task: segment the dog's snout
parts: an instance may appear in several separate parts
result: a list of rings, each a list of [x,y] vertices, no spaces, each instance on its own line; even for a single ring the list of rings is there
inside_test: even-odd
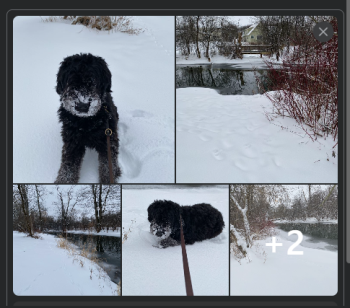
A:
[[[160,237],[164,234],[160,231],[157,231],[156,234],[156,236]]]
[[[89,103],[85,103],[78,101],[80,102],[76,102],[75,105],[75,109],[79,112],[87,112],[89,111],[90,103],[89,101]]]

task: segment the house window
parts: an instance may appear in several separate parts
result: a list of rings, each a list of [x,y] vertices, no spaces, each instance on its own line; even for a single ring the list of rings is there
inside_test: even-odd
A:
[[[254,37],[252,34],[251,38],[253,39]]]
[[[258,35],[257,38],[257,40],[262,40],[262,36],[260,35]]]

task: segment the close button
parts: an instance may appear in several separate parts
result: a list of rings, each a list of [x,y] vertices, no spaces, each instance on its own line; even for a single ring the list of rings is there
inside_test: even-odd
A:
[[[334,32],[332,25],[328,22],[324,21],[316,24],[313,29],[313,34],[316,39],[320,42],[326,42],[330,40],[333,36]]]

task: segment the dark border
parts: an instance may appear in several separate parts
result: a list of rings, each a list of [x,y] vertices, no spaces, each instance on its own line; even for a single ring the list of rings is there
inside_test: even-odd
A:
[[[121,263],[120,261],[121,266],[120,281],[121,281],[120,296],[122,296],[123,277],[123,248],[123,224],[122,213],[123,213],[122,209],[123,205],[122,200],[122,185],[120,185],[120,204],[121,224],[120,222],[121,228],[121,236],[120,234],[121,242]]]
[[[87,297],[47,297],[25,296],[17,297],[7,291],[8,299],[7,304],[39,306],[44,305],[81,305],[90,306],[94,305],[105,306],[111,305],[116,306],[165,306],[187,305],[206,306],[247,306],[262,305],[266,306],[293,305],[310,305],[321,306],[343,304],[342,297],[344,293],[342,288],[344,272],[340,267],[343,267],[343,255],[344,247],[340,244],[338,253],[339,259],[339,267],[338,285],[339,293],[333,297],[302,297],[298,296],[292,297],[280,296],[252,297],[232,297],[218,296],[204,297],[200,296],[191,298],[167,296],[154,297],[156,296],[124,297],[106,297],[93,296]],[[12,167],[13,142],[12,137],[12,129],[13,121],[11,117],[13,113],[12,98],[12,90],[7,92],[7,104],[6,108],[7,122],[7,137],[6,141],[7,151],[6,165],[7,179],[7,231],[12,229],[11,200],[11,188],[8,184],[13,182]],[[275,15],[279,14],[292,15],[306,15],[306,10],[292,10],[286,11],[270,9],[250,10],[194,10],[195,14],[212,15],[232,15],[236,16],[243,15]],[[7,49],[10,60],[5,64],[12,68],[12,34],[13,29],[11,17],[18,16],[62,15],[72,10],[32,10],[28,11],[18,10],[10,10],[7,15],[7,34],[11,34],[7,39]],[[116,15],[151,15],[158,16],[193,15],[187,10],[160,10],[122,10],[114,11]],[[338,177],[339,185],[339,205],[344,206],[344,196],[345,192],[344,187],[344,144],[339,143]],[[339,51],[341,55],[339,63],[339,75],[344,79],[343,63],[344,57],[344,40],[339,40]],[[340,124],[339,139],[344,142],[344,115],[345,103],[340,106],[339,113],[343,115],[339,120]],[[5,244],[9,255],[7,259],[7,269],[13,267],[12,254],[12,236],[10,242]],[[338,22],[343,25],[339,31],[344,39],[344,20],[341,10],[337,10],[337,14],[332,14],[338,18]],[[8,74],[7,89],[12,89],[12,69]],[[312,10],[313,15],[328,15],[331,10],[319,11]],[[111,15],[114,10],[100,10],[100,15]],[[340,85],[340,101],[344,102],[344,87]],[[13,283],[11,274],[7,282],[11,290]],[[344,230],[343,221],[339,220],[339,230]],[[267,3],[263,2],[255,7],[267,7]],[[80,14],[91,14],[89,10],[79,11]],[[303,1],[305,6],[312,7],[312,3]],[[338,2],[338,6],[344,6],[345,2]],[[293,185],[301,185],[309,183],[293,183]],[[223,185],[228,183],[214,183]],[[159,184],[166,185],[164,182]],[[197,183],[204,185],[206,183]],[[336,15],[340,14],[340,18]]]

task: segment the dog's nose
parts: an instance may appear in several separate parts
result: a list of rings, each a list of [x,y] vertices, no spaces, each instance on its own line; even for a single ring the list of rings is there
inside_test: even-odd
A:
[[[78,101],[80,102],[76,102],[75,105],[75,109],[79,112],[85,112],[85,113],[89,111],[90,103],[89,101],[89,103],[85,103]]]
[[[157,231],[156,234],[156,236],[161,237],[163,235],[161,231]]]

